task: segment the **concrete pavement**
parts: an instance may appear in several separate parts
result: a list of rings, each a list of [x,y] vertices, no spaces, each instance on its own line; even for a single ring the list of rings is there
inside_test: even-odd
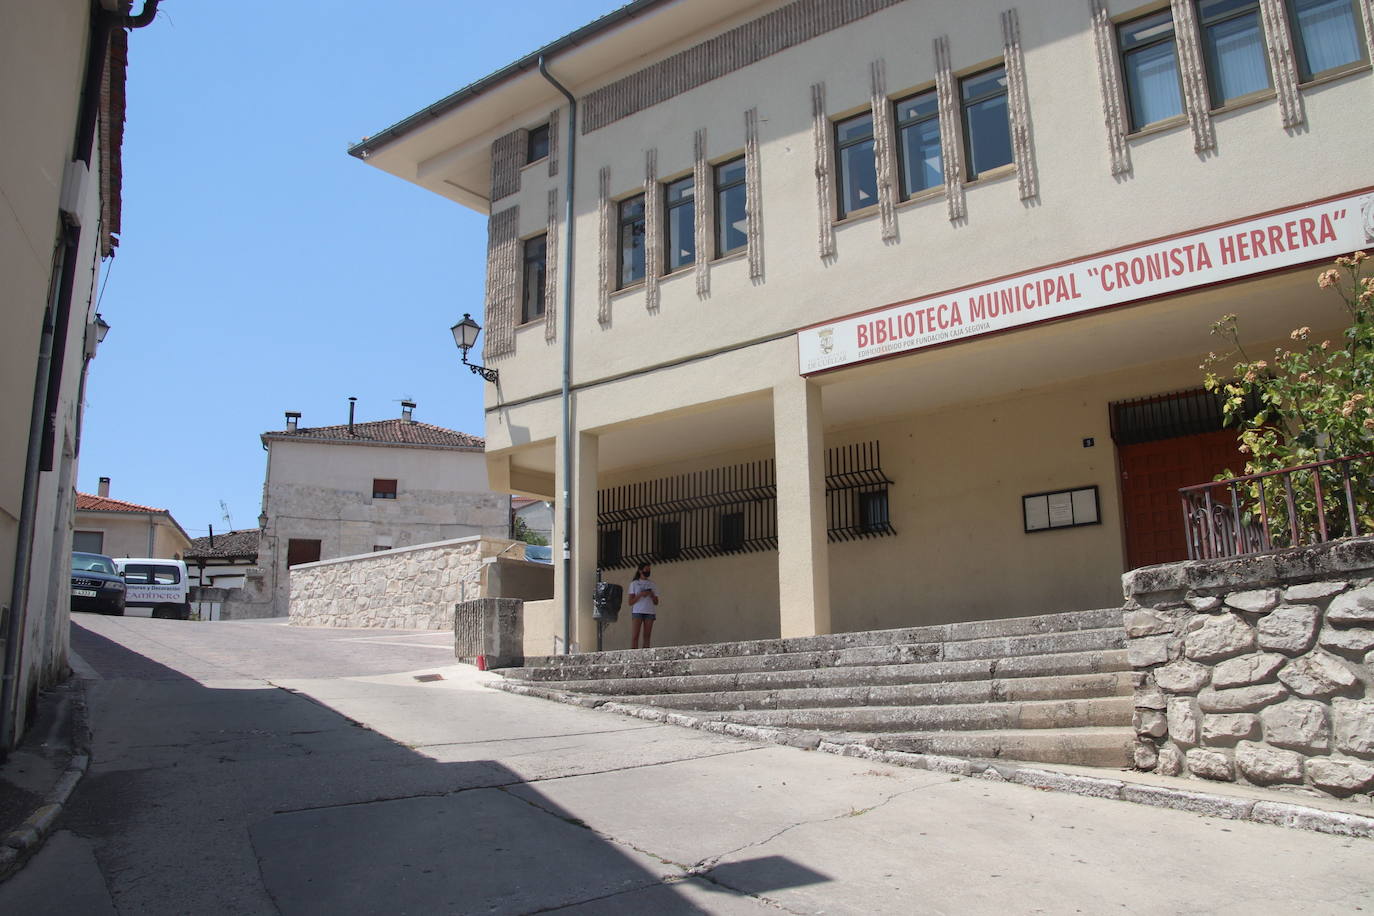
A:
[[[767,745],[492,691],[484,684],[496,676],[452,664],[447,634],[289,630],[283,626],[80,619],[73,639],[88,680],[94,761],[38,856],[0,887],[0,913],[246,913],[794,913],[1247,912],[1348,913],[1374,898],[1370,840],[1324,835]]]

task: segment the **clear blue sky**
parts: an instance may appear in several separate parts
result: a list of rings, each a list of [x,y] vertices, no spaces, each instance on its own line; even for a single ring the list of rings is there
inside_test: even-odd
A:
[[[398,417],[402,399],[418,401],[416,420],[483,435],[481,380],[463,368],[448,329],[466,310],[481,318],[486,218],[347,156],[346,147],[623,4],[617,0],[538,0],[491,4],[460,0],[275,0],[249,0],[229,6],[196,0],[164,0],[154,24],[131,34],[121,244],[106,270],[100,310],[112,328],[90,368],[77,489],[94,494],[100,476],[112,477],[111,497],[168,509],[192,537],[229,529],[220,502],[226,503],[235,528],[256,527],[266,460],[258,434],[284,428],[284,410],[301,410],[304,427],[346,423],[348,396],[357,396],[359,421]]]

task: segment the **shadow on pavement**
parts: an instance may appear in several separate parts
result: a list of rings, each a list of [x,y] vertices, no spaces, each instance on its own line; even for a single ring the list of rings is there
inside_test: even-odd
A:
[[[495,760],[439,763],[297,693],[252,685],[211,688],[83,628],[73,627],[73,648],[105,678],[89,685],[95,761],[58,827],[87,839],[119,912],[405,913],[521,914],[553,911],[690,913],[763,911],[767,905],[729,887],[748,886],[753,893],[830,880],[785,858],[769,857],[726,865],[701,878],[681,880],[682,868],[611,843]]]

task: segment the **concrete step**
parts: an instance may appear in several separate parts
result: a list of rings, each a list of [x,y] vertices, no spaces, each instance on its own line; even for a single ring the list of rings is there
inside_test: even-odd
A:
[[[871,733],[1022,729],[1057,729],[1107,726],[1129,728],[1134,707],[1133,697],[1128,696],[1100,698],[914,706],[847,707],[702,712],[701,717],[714,720],[759,726],[810,730]]]
[[[613,650],[565,656],[527,657],[526,666],[599,666],[633,662],[640,664],[729,656],[752,656],[833,651],[866,647],[948,642],[1122,627],[1122,611],[1120,607],[1019,617],[1003,618],[916,627],[780,639],[767,639],[634,650]]]
[[[973,730],[953,732],[918,732],[867,737],[864,742],[879,749],[970,758],[997,758],[1028,762],[1074,765],[1120,769],[1132,766],[1133,734],[1129,728],[1100,726],[1049,730]]]
[[[1113,626],[1094,629],[969,638],[955,641],[867,645],[850,648],[751,655],[724,655],[662,660],[633,658],[594,664],[582,660],[585,656],[560,656],[541,661],[528,659],[524,668],[502,670],[503,675],[537,681],[566,681],[672,677],[711,674],[770,671],[790,671],[851,666],[883,666],[946,661],[979,660],[1122,649],[1125,643],[1125,632],[1118,620]]]
[[[620,702],[684,710],[703,711],[914,706],[1081,699],[1133,695],[1131,676],[1128,672],[1105,673],[909,684],[876,685],[865,683],[849,686],[828,686],[757,690],[740,689],[690,693],[656,692],[616,696]]]
[[[616,696],[638,694],[699,693],[855,686],[880,686],[910,684],[929,684],[1009,678],[1124,672],[1132,670],[1125,649],[1103,650],[1017,657],[856,667],[807,668],[790,670],[630,678],[584,679],[568,686],[591,693]],[[524,677],[527,672],[519,672],[512,679]]]

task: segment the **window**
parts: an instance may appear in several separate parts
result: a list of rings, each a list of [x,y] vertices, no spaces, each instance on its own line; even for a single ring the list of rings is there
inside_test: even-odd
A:
[[[72,549],[77,552],[103,554],[103,532],[97,531],[74,531]]]
[[[603,529],[598,532],[598,567],[605,568],[616,567],[622,560],[622,531],[618,529]]]
[[[547,157],[549,153],[550,130],[548,123],[527,131],[526,163],[532,163]]]
[[[714,166],[714,176],[716,221],[715,244],[716,257],[720,257],[747,246],[747,222],[746,167],[744,158],[740,157]]]
[[[962,79],[960,86],[969,180],[975,180],[984,173],[1012,162],[1013,158],[1008,111],[1007,80],[1004,65]]]
[[[1172,13],[1167,9],[1118,25],[1118,36],[1131,130],[1138,131],[1151,124],[1182,114],[1183,105]]]
[[[547,261],[546,236],[540,235],[525,241],[524,248],[521,323],[526,323],[542,317],[545,312],[545,282]]]
[[[181,580],[179,568],[175,566],[170,566],[142,564],[127,564],[124,568],[125,579],[128,584],[139,585],[172,585],[179,584]]]
[[[1222,107],[1230,101],[1269,88],[1271,84],[1265,48],[1258,0],[1199,0],[1198,8],[1211,104],[1213,108]]]
[[[1294,24],[1293,30],[1301,80],[1305,81],[1365,60],[1365,50],[1358,36],[1359,18],[1353,0],[1293,0],[1290,7]]]
[[[288,540],[287,555],[287,563],[288,567],[319,561],[321,557],[321,539],[299,539],[293,538]]]
[[[874,532],[885,531],[889,526],[888,501],[888,491],[883,489],[857,493],[857,501],[858,529],[862,532]]]
[[[639,194],[620,202],[619,207],[619,281],[618,288],[625,288],[643,279],[645,275],[645,200],[643,194]]]
[[[394,479],[373,479],[373,499],[396,499],[397,495],[397,481]]]
[[[839,216],[843,218],[850,213],[877,204],[877,182],[872,113],[865,113],[835,123],[839,184]]]
[[[658,542],[657,557],[662,560],[670,560],[678,558],[681,554],[681,523],[677,521],[665,521],[659,523],[657,528]]]
[[[693,176],[689,176],[664,185],[666,221],[665,243],[666,247],[665,258],[666,268],[670,272],[693,263],[696,259],[695,242],[695,193]]]
[[[925,190],[941,185],[943,181],[943,170],[937,93],[934,89],[895,102],[896,124],[902,198],[906,199]]]
[[[745,537],[745,520],[743,512],[732,512],[723,514],[719,518],[719,527],[720,549],[724,551],[738,551],[743,549]]]
[[[372,545],[372,552],[390,551],[394,548],[390,545]]]

